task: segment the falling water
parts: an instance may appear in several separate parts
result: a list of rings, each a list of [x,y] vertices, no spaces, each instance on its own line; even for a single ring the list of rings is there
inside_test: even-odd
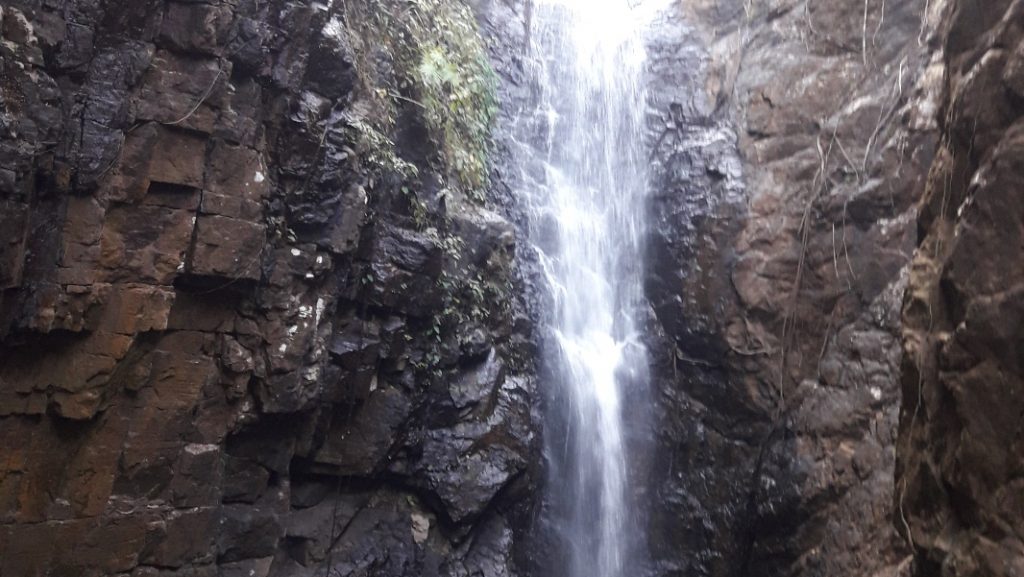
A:
[[[531,45],[535,87],[534,100],[521,116],[521,140],[528,144],[522,163],[537,184],[528,194],[533,205],[533,234],[553,300],[547,362],[554,390],[549,392],[547,447],[549,469],[548,522],[554,529],[558,557],[565,566],[551,568],[551,574],[569,577],[619,577],[636,574],[634,557],[642,547],[642,528],[632,494],[628,415],[645,395],[648,357],[639,342],[637,312],[642,306],[642,245],[649,151],[644,140],[646,97],[644,86],[646,55],[641,35],[659,0],[534,0],[531,27]]]

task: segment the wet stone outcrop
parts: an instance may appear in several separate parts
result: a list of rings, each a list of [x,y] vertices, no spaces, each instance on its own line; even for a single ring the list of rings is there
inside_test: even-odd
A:
[[[472,200],[443,184],[449,174],[410,87],[397,85],[395,38],[366,35],[387,5],[376,2],[13,0],[0,5],[0,435],[0,574],[13,576],[72,575],[149,577],[367,575],[510,575],[514,522],[532,492],[536,442],[531,411],[535,386],[528,354],[531,326],[520,310],[515,229],[504,216],[515,210]]]
[[[916,238],[915,211],[937,143],[935,116],[944,71],[934,33],[939,3],[830,0],[815,2],[687,2],[652,31],[652,141],[655,147],[648,291],[652,306],[651,349],[656,367],[657,418],[649,431],[659,445],[650,473],[653,573],[660,576],[907,575],[911,555],[893,526],[895,443],[900,397],[900,306]]]
[[[515,197],[531,171],[511,170],[515,106],[530,89],[523,57],[530,15],[524,2],[474,0],[500,81],[493,177],[482,204],[452,185],[444,150],[415,87],[399,82],[402,52],[388,35],[401,13],[389,2],[8,0],[0,6],[0,483],[0,574],[158,577],[375,575],[501,576],[541,569],[538,432],[532,325],[542,310],[537,265],[519,243],[526,223]],[[637,461],[637,500],[649,503],[651,566],[630,569],[663,576],[1014,575],[1022,573],[1020,532],[1019,206],[1022,6],[1020,1],[694,0],[676,5],[651,31],[652,226],[647,263],[653,415],[634,420],[636,437],[654,440],[655,454]],[[425,0],[418,6],[455,7],[456,1]]]
[[[1003,0],[986,3],[954,1],[946,7],[944,33],[945,61],[948,67],[941,108],[942,143],[932,168],[917,224],[921,234],[903,310],[904,354],[895,522],[915,548],[919,576],[1012,576],[1024,574],[1024,477],[1021,429],[1024,405],[1021,358],[1024,305],[1021,260],[1024,237],[1021,185],[1024,173],[1024,2]]]

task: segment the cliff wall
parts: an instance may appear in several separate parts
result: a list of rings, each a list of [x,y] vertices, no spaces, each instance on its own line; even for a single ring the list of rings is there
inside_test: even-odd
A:
[[[972,576],[1010,576],[1024,574],[1022,417],[1024,410],[1021,361],[1024,303],[1021,299],[1024,216],[1020,183],[1024,175],[1021,121],[1024,105],[1024,5],[1020,1],[953,1],[946,7],[943,37],[947,70],[939,115],[943,139],[930,173],[917,225],[920,236],[903,310],[903,347],[902,394],[897,477],[897,525],[914,547],[918,563],[917,575]]]
[[[129,575],[139,577],[510,574],[512,523],[533,491],[535,448],[530,323],[517,296],[516,233],[487,193],[486,134],[495,111],[496,81],[471,13],[460,2],[386,2],[14,0],[0,5],[0,231],[0,440],[0,574],[11,577]]]

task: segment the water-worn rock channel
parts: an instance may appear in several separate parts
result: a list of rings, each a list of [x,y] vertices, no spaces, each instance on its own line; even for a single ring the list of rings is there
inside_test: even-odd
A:
[[[1024,110],[1024,0],[0,0],[0,577],[693,577],[1015,577],[1024,573],[1021,315],[1020,115]]]

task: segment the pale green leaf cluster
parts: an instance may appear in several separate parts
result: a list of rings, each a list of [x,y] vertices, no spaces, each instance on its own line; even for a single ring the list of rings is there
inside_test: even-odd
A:
[[[464,0],[372,0],[373,6],[364,7],[366,33],[363,38],[376,45],[365,47],[383,54],[391,60],[395,75],[388,86],[377,86],[373,92],[382,99],[390,101],[389,106],[416,106],[437,148],[447,186],[477,201],[483,201],[488,182],[491,127],[497,111],[496,93],[497,81],[472,13]]]

